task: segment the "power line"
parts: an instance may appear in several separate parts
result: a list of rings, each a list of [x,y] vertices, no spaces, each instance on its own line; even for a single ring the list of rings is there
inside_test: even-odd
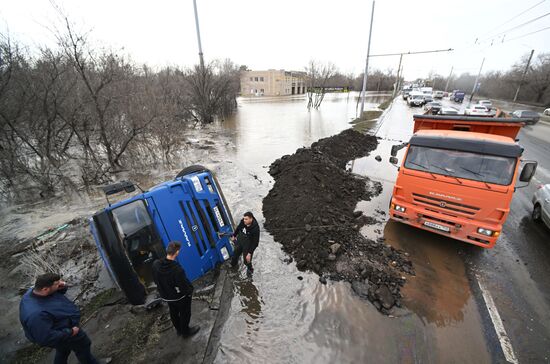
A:
[[[506,42],[519,39],[533,34],[541,32],[545,30],[549,30],[550,28],[550,27],[547,27],[540,29],[523,35],[513,38],[508,39],[504,42]]]
[[[530,20],[518,25],[504,31],[496,34],[485,39],[484,41],[491,40],[501,35],[517,29],[524,26],[534,22],[549,15],[550,15],[550,12],[547,13],[542,15],[536,18]]]
[[[505,25],[518,18],[522,15],[526,13],[539,5],[545,2],[547,0],[543,0],[538,3],[532,6],[520,13],[511,18],[503,23],[502,23],[496,27],[491,29],[486,33],[489,33]]]
[[[368,57],[375,57],[394,56],[418,54],[430,53],[445,52],[449,52],[455,50],[451,48],[448,49],[435,50],[425,51],[417,51],[411,52],[412,51],[405,52],[395,53],[381,54],[371,55]]]

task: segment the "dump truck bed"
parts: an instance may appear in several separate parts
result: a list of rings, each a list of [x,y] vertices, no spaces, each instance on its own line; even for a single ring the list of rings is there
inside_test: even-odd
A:
[[[486,134],[499,135],[515,139],[517,136],[521,127],[525,125],[525,119],[496,117],[482,117],[459,115],[414,115],[414,130],[415,134],[419,130],[449,130],[466,131]]]

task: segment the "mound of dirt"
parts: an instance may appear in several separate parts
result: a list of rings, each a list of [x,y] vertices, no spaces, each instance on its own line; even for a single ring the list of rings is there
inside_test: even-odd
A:
[[[350,281],[356,294],[368,299],[383,313],[389,313],[393,306],[400,306],[400,288],[406,280],[402,273],[413,273],[412,264],[405,254],[380,241],[376,241],[366,238],[359,233],[359,227],[373,219],[354,211],[358,201],[368,200],[382,192],[381,184],[354,175],[344,169],[346,164],[350,160],[365,156],[377,147],[377,138],[349,129],[335,136],[319,140],[309,148],[298,149],[294,154],[284,156],[271,164],[269,172],[276,182],[263,201],[263,212],[266,219],[264,226],[295,261],[299,270],[310,270],[320,275],[323,283],[327,278]]]

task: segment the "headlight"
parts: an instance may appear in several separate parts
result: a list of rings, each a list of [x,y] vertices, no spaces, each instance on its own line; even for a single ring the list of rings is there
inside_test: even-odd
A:
[[[400,212],[404,213],[406,210],[406,208],[399,205],[395,205],[394,209],[399,212]]]
[[[500,232],[499,231],[495,231],[488,229],[482,228],[478,228],[477,231],[478,233],[483,235],[488,236],[498,237],[500,234]]]

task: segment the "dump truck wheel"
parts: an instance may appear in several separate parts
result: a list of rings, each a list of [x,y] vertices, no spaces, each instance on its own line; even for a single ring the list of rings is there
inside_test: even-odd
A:
[[[532,218],[534,221],[539,222],[541,221],[541,206],[538,204],[537,203],[534,207],[532,214]]]
[[[194,173],[208,170],[207,168],[201,165],[192,165],[185,168],[178,173],[175,178],[177,179],[186,175]]]

